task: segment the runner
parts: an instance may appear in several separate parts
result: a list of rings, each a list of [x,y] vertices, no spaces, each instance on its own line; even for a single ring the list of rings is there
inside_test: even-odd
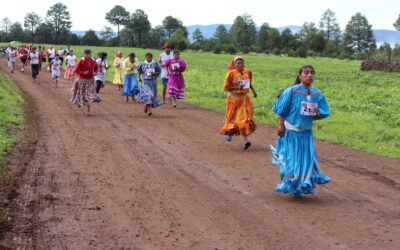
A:
[[[153,61],[153,55],[147,52],[145,61],[139,64],[137,68],[139,75],[139,80],[142,84],[140,92],[136,99],[141,103],[145,104],[144,112],[151,116],[152,114],[151,108],[155,108],[158,106],[162,105],[162,103],[159,99],[157,95],[157,79],[161,72],[161,68],[158,62]],[[143,75],[143,81],[142,83],[141,75]]]
[[[50,45],[48,51],[47,49],[48,65],[49,70],[51,70],[50,66],[51,60],[53,60],[55,56],[56,52],[56,50],[54,49],[52,45]]]
[[[243,136],[245,141],[244,146],[245,151],[251,146],[251,142],[248,140],[248,136],[252,134],[256,130],[257,126],[254,120],[254,110],[251,98],[247,95],[251,89],[255,98],[258,96],[253,86],[252,81],[252,72],[248,69],[245,68],[244,59],[241,57],[235,57],[231,63],[230,68],[234,67],[235,69],[229,71],[225,77],[224,90],[229,92],[226,102],[226,114],[224,127],[219,131],[226,136],[226,139],[229,143],[232,139],[232,136]]]
[[[321,171],[318,166],[318,161],[314,145],[314,141],[312,129],[313,121],[323,119],[330,115],[330,109],[324,95],[316,88],[312,87],[315,71],[311,65],[305,65],[299,69],[299,81],[294,85],[286,89],[275,103],[273,109],[278,118],[279,122],[278,136],[280,137],[277,142],[276,149],[272,146],[270,147],[274,157],[272,162],[276,165],[280,167],[281,184],[276,187],[275,191],[281,193],[289,193],[296,197],[302,197],[302,194],[315,194],[314,190],[315,184],[324,184],[330,181],[330,178]]]
[[[162,70],[161,75],[163,88],[162,93],[163,99],[163,103],[166,103],[166,92],[168,85],[168,69],[165,65],[165,62],[169,59],[173,60],[173,55],[171,52],[171,44],[167,43],[164,46],[165,52],[161,54],[158,60],[159,63],[162,68]]]
[[[78,106],[79,108],[85,105],[87,106],[86,115],[87,116],[91,115],[90,114],[91,103],[95,101],[100,103],[101,99],[96,95],[95,88],[94,75],[98,73],[98,68],[97,64],[91,57],[91,50],[84,50],[84,57],[80,59],[75,67],[75,71],[74,73],[78,75],[78,79],[74,82],[72,90],[72,97],[70,102]]]
[[[25,49],[25,47],[20,47],[19,52],[18,50],[18,55],[21,62],[21,70],[19,71],[23,72],[25,71],[25,67],[27,64],[28,54],[28,50]]]
[[[61,65],[63,64],[64,60],[65,51],[62,46],[59,46],[59,50],[58,48],[57,52],[59,56],[60,62],[61,60]]]
[[[125,72],[124,81],[124,88],[122,92],[121,93],[122,96],[126,96],[126,101],[128,102],[129,101],[129,97],[132,97],[132,100],[135,101],[135,95],[137,95],[140,91],[137,80],[137,71],[138,61],[134,53],[130,53],[128,58],[124,61],[124,63],[122,67]]]
[[[171,103],[173,107],[176,107],[176,100],[179,99],[185,99],[184,90],[185,87],[184,80],[182,73],[186,70],[186,62],[182,59],[180,57],[180,52],[178,51],[174,51],[173,55],[174,59],[168,59],[165,63],[165,65],[168,69],[169,78],[167,95],[170,99]]]
[[[74,81],[74,70],[76,62],[76,56],[74,54],[73,50],[71,50],[70,49],[69,54],[66,58],[66,68],[64,76],[65,79],[71,79],[71,75],[72,77],[72,81]]]
[[[46,64],[47,51],[45,47],[43,46],[42,50],[41,51],[37,51],[41,53],[41,56],[42,60],[40,69],[40,71],[42,67],[43,68]]]
[[[36,49],[36,47],[33,47],[32,50],[29,55],[29,60],[31,65],[32,77],[33,82],[35,82],[36,78],[39,73],[41,58],[41,52],[37,52]]]
[[[125,59],[123,56],[122,52],[118,51],[116,54],[115,59],[113,65],[115,69],[113,84],[118,86],[118,90],[119,90],[123,89],[124,83],[124,75],[122,66],[123,66]]]
[[[10,67],[11,73],[14,73],[15,66],[17,53],[16,49],[13,47],[12,46],[9,50],[8,55],[8,66]]]
[[[61,74],[61,63],[62,63],[58,54],[56,54],[55,57],[50,63],[52,78],[54,79],[54,83],[55,87],[58,87],[58,80]]]
[[[101,87],[103,89],[106,76],[106,72],[110,67],[107,63],[106,58],[107,60],[107,53],[105,52],[101,52],[98,59],[97,58],[96,62],[98,66],[98,72],[96,76],[94,77],[96,82],[96,93],[99,94]]]

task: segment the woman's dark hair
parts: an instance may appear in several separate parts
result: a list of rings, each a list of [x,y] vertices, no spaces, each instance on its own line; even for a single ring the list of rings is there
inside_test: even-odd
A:
[[[91,54],[91,50],[89,49],[85,49],[84,52],[84,54]]]
[[[303,72],[306,68],[310,68],[314,73],[315,71],[313,67],[314,66],[308,65],[303,65],[299,70],[299,72],[293,85],[299,84],[301,83],[300,74],[303,73]]]
[[[151,56],[152,58],[153,56],[153,54],[151,53],[146,53],[145,57]]]
[[[133,53],[133,52],[129,54],[129,57],[135,57],[136,56],[135,53]]]
[[[100,54],[100,58],[103,60],[105,60],[105,58],[107,55],[107,53],[105,52],[101,52]]]
[[[173,53],[173,55],[178,54],[180,54],[180,51],[179,50],[175,50]]]

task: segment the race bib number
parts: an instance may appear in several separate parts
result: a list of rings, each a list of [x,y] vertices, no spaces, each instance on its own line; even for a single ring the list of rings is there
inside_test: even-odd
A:
[[[146,69],[146,74],[148,77],[153,75],[151,74],[156,71],[155,70],[154,68],[150,68]]]
[[[314,116],[316,115],[312,112],[314,109],[318,109],[318,104],[316,103],[303,102],[305,101],[301,102],[301,115],[308,116]]]
[[[243,89],[249,89],[250,87],[250,79],[246,79],[248,80],[240,80],[239,83],[241,87],[242,85]]]
[[[176,68],[180,68],[180,64],[179,63],[175,63],[173,64]]]

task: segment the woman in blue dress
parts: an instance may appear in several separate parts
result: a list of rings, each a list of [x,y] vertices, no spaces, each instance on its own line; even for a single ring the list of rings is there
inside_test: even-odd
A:
[[[145,104],[144,112],[148,114],[148,116],[152,116],[152,108],[155,108],[163,103],[160,100],[157,95],[157,79],[161,72],[161,68],[158,62],[153,61],[153,55],[150,53],[146,53],[146,60],[138,65],[137,70],[139,74],[139,81],[142,82],[142,87],[139,94],[135,99],[140,102]]]
[[[270,147],[274,157],[272,163],[280,167],[281,183],[276,187],[275,191],[281,193],[289,193],[296,197],[300,197],[304,194],[315,194],[315,184],[324,184],[330,181],[330,178],[321,171],[318,166],[318,161],[314,145],[314,139],[312,129],[313,121],[327,118],[330,114],[330,109],[324,95],[316,88],[312,87],[315,73],[314,68],[310,65],[306,65],[300,68],[298,77],[295,84],[284,91],[275,103],[273,109],[278,118],[279,122],[278,136],[280,137],[277,142],[276,149],[272,146]]]

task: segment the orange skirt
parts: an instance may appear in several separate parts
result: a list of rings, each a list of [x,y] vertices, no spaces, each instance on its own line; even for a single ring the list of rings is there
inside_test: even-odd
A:
[[[226,101],[226,111],[225,122],[224,127],[219,131],[225,135],[250,135],[256,130],[257,126],[254,120],[254,108],[252,104],[251,99],[248,95],[237,95],[229,94]]]

